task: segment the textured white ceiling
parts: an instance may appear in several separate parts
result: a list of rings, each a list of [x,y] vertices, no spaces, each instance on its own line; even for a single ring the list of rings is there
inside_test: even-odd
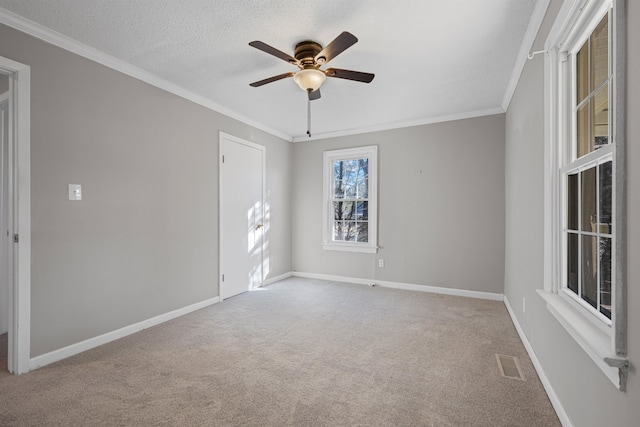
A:
[[[371,84],[329,78],[321,88],[322,98],[312,103],[312,132],[317,135],[390,127],[444,117],[471,115],[500,108],[536,0],[163,0],[0,0],[1,7],[156,75],[225,107],[240,116],[291,137],[304,136],[306,131],[306,94],[289,78],[257,88],[250,87],[249,83],[298,68],[249,46],[249,41],[260,40],[291,55],[297,42],[311,38],[324,46],[345,30],[357,36],[360,41],[330,62],[331,67],[376,73]]]

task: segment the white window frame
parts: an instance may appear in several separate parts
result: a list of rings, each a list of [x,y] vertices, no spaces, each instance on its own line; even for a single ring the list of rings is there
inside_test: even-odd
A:
[[[619,390],[625,391],[628,366],[626,355],[625,257],[627,252],[624,244],[626,203],[624,183],[625,170],[624,153],[624,134],[626,113],[624,108],[625,82],[624,70],[626,34],[625,0],[566,0],[563,5],[549,34],[545,47],[545,193],[544,228],[545,232],[544,255],[544,290],[538,291],[545,301],[549,310],[564,328]],[[587,36],[591,34],[608,10],[610,17],[611,56],[612,78],[610,84],[610,108],[613,112],[610,117],[611,138],[610,145],[599,149],[571,165],[572,170],[609,156],[613,159],[613,181],[614,203],[612,210],[614,220],[612,268],[615,276],[612,280],[612,300],[613,308],[611,322],[604,319],[563,287],[564,241],[563,222],[566,217],[566,204],[563,198],[565,166],[572,154],[568,148],[567,139],[573,137],[575,126],[572,111],[573,92],[575,84],[575,70],[570,61],[571,54],[579,49]]]
[[[373,253],[377,253],[377,166],[377,146],[365,146],[363,147],[324,151],[323,156],[323,249],[328,250]],[[331,196],[333,189],[333,162],[340,160],[350,160],[368,158],[369,187],[368,192],[368,242],[349,242],[333,240],[333,208],[331,200]]]

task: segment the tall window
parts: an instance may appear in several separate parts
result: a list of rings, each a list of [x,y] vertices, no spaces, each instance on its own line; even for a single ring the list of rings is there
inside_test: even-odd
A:
[[[376,252],[376,190],[377,146],[370,146],[350,149],[328,151],[324,153],[324,248],[331,250],[341,250],[367,252]]]
[[[545,82],[547,93],[546,120],[548,132],[546,140],[545,208],[545,290],[540,292],[552,314],[602,371],[620,390],[624,390],[627,377],[625,292],[622,272],[625,250],[620,236],[624,234],[624,166],[624,68],[615,65],[624,63],[624,7],[618,7],[625,0],[571,0],[560,12],[545,44],[547,72]]]
[[[608,11],[600,20],[595,28],[575,52],[570,53],[571,74],[566,79],[571,82],[572,96],[571,111],[572,135],[565,140],[567,154],[566,163],[561,170],[563,184],[562,198],[565,202],[566,210],[563,227],[564,233],[564,288],[579,301],[609,324],[612,315],[611,282],[614,275],[612,260],[615,255],[613,240],[614,219],[612,213],[614,199],[613,176],[613,147],[611,135],[610,116],[611,95],[610,90],[612,79],[609,28],[610,15]]]

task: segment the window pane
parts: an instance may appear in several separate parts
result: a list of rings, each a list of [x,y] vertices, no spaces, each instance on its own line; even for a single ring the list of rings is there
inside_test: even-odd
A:
[[[611,254],[611,238],[600,238],[599,252],[600,260],[600,312],[610,319],[611,319],[611,279],[612,275]]]
[[[343,161],[336,161],[333,166],[334,174],[333,178],[334,184],[334,198],[344,198],[344,183],[343,183],[345,176],[345,166]]]
[[[567,175],[567,228],[573,230],[578,230],[578,196],[578,177],[577,173]]]
[[[333,219],[336,220],[340,220],[344,218],[342,218],[343,212],[343,203],[345,202],[333,202]]]
[[[609,70],[609,60],[608,55],[609,51],[608,32],[608,13],[598,25],[590,37],[591,57],[591,74],[592,78],[591,91],[595,90],[598,87],[608,78]]]
[[[368,202],[364,201],[366,202],[357,202],[356,217],[359,221],[366,220],[368,220]]]
[[[597,221],[596,186],[596,169],[595,166],[586,170],[581,173],[581,209],[582,213],[581,218],[582,222],[580,230],[592,232],[597,232],[596,225]]]
[[[578,292],[578,234],[567,233],[567,287],[571,290],[577,294]]]
[[[358,193],[357,198],[364,199],[368,198],[368,178],[358,182],[358,187],[357,189]]]
[[[589,101],[579,109],[576,117],[577,123],[577,159],[591,152],[592,148],[591,141],[589,133],[590,125],[589,125],[590,101]]]
[[[355,198],[356,196],[356,187],[355,182],[347,182],[344,187],[345,193],[345,197],[350,198]]]
[[[344,232],[343,240],[346,241],[355,241],[357,230],[355,221],[345,221],[343,226]]]
[[[589,41],[587,40],[576,56],[576,76],[577,102],[578,104],[586,98],[589,92]]]
[[[596,243],[598,239],[594,236],[590,236],[582,235],[582,278],[581,282],[582,286],[582,298],[595,308],[597,304],[597,269],[598,253]]]
[[[354,220],[356,212],[356,203],[352,201],[345,201],[343,202],[334,202],[334,220]]]
[[[345,161],[346,166],[344,187],[345,193],[345,197],[350,198],[356,198],[357,170],[357,160],[351,160],[346,162]]]
[[[368,158],[358,159],[358,173],[357,196],[359,198],[368,198]]]
[[[594,139],[593,144],[594,149],[597,149],[609,143],[609,86],[607,83],[592,99],[590,103],[592,109],[591,116],[591,133]]]
[[[345,202],[343,205],[343,219],[348,220],[353,220],[355,219],[355,215],[356,203],[354,202]]]
[[[368,242],[368,222],[359,222],[358,225],[358,234],[357,241],[360,242]]]
[[[344,240],[343,239],[343,226],[341,221],[336,221],[335,223],[334,221],[333,234],[333,240],[338,241]]]
[[[599,232],[608,234],[612,234],[611,224],[612,226],[612,192],[613,194],[612,185],[612,161],[609,161],[599,165],[599,189],[600,193]]]
[[[339,199],[344,197],[344,191],[343,184],[342,180],[338,180],[334,182],[334,198]]]

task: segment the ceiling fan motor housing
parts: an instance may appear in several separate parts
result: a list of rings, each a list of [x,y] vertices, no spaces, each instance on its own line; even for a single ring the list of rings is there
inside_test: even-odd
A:
[[[303,68],[309,68],[311,67],[316,68],[324,62],[319,58],[318,64],[316,64],[315,57],[321,52],[323,48],[320,44],[313,41],[306,40],[299,43],[295,46],[294,57],[302,64]]]

